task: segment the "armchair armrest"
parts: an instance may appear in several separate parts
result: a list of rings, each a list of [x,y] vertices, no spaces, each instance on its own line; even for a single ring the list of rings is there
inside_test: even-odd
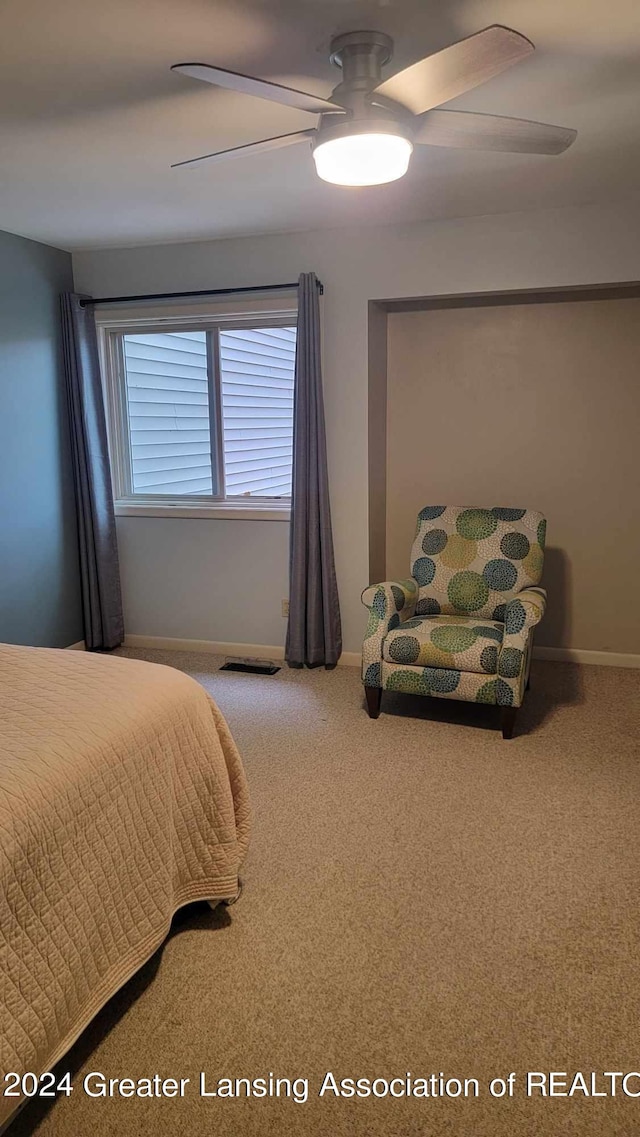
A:
[[[418,583],[412,577],[401,581],[390,581],[372,585],[365,589],[362,594],[362,602],[369,610],[369,618],[363,645],[362,662],[362,677],[365,685],[378,688],[381,684],[382,641],[387,633],[414,615],[418,594]]]
[[[532,643],[532,630],[542,619],[546,606],[546,591],[538,587],[531,587],[523,590],[506,604],[504,624],[504,637],[498,661],[497,701],[499,705],[521,706],[529,665]]]

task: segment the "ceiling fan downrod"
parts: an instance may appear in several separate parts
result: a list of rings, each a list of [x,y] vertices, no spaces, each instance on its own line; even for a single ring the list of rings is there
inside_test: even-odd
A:
[[[330,44],[330,62],[342,71],[342,79],[332,92],[332,99],[349,109],[353,109],[382,82],[382,69],[393,57],[393,40],[386,33],[365,30],[341,34],[333,38]]]

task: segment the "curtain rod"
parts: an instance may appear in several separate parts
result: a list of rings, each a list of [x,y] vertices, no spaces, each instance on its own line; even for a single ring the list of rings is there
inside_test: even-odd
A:
[[[80,306],[85,307],[91,305],[185,298],[190,298],[220,295],[230,295],[242,293],[264,292],[279,290],[297,290],[299,282],[290,282],[290,283],[217,289],[209,289],[193,291],[175,292],[104,297],[95,298],[89,297],[80,300]],[[318,280],[318,287],[321,295],[324,291],[322,283]]]

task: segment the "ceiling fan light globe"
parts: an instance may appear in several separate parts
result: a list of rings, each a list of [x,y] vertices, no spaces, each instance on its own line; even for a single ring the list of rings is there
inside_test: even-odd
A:
[[[324,181],[343,186],[370,186],[388,183],[400,179],[407,171],[413,148],[411,141],[401,135],[389,133],[360,133],[333,138],[318,143],[313,151],[317,174]]]

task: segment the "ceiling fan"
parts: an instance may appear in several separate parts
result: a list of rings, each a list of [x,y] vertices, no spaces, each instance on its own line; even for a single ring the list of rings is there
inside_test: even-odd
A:
[[[327,99],[275,83],[202,63],[176,63],[171,70],[218,86],[281,103],[320,116],[317,127],[292,132],[175,163],[173,169],[279,148],[303,141],[310,142],[318,176],[338,185],[367,186],[394,181],[406,173],[414,144],[523,153],[559,154],[570,146],[577,134],[576,130],[521,119],[461,111],[440,109],[440,105],[478,86],[534,52],[534,45],[526,37],[502,25],[492,25],[423,59],[385,80],[381,70],[393,58],[393,40],[386,34],[374,31],[357,31],[339,35],[330,44],[330,61],[342,71],[342,79]]]

